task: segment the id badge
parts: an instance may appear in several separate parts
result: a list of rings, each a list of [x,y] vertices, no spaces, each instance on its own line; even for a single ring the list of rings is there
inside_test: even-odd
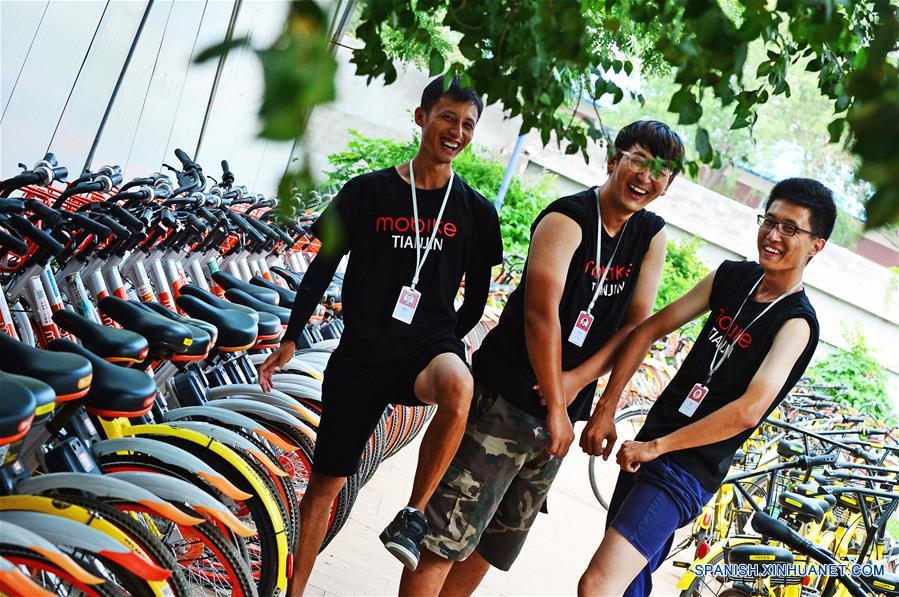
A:
[[[407,286],[403,286],[393,312],[392,317],[406,324],[411,324],[421,297],[421,293]]]
[[[582,309],[571,331],[568,341],[573,344],[579,347],[582,347],[594,320],[594,318],[591,314]]]
[[[700,383],[696,383],[691,390],[680,407],[678,412],[691,418],[709,391],[707,387]]]

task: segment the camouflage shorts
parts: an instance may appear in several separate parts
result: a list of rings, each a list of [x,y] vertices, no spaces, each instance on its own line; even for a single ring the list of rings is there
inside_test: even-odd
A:
[[[507,571],[520,552],[529,530],[541,507],[562,460],[549,455],[544,449],[546,439],[545,422],[517,408],[479,385],[476,389],[469,422],[458,451],[426,508],[430,532],[423,543],[429,550],[451,560],[458,561],[466,558],[476,549],[494,567]]]

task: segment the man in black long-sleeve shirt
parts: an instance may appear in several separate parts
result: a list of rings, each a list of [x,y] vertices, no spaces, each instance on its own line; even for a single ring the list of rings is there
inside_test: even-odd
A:
[[[410,501],[380,536],[386,547],[411,570],[417,566],[420,543],[428,527],[422,511],[460,443],[474,389],[461,340],[481,318],[489,289],[491,267],[502,260],[502,244],[497,213],[491,204],[451,171],[452,160],[469,144],[484,105],[479,96],[454,82],[445,92],[442,77],[427,85],[414,118],[423,131],[417,155],[408,163],[362,175],[348,181],[311,230],[323,243],[299,287],[284,342],[259,368],[260,384],[269,391],[272,374],[293,357],[297,338],[330,281],[344,253],[350,253],[342,291],[345,331],[328,365],[323,386],[323,414],[318,432],[312,475],[301,505],[301,530],[290,594],[302,595],[326,529],[330,506],[349,475],[356,473],[365,444],[388,404],[438,405],[437,412],[422,441]],[[465,278],[465,301],[457,313],[453,305],[463,274]]]

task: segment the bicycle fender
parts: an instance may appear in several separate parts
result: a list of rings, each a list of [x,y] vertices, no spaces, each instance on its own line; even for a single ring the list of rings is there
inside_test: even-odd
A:
[[[48,591],[36,583],[20,569],[11,562],[0,556],[0,590],[14,595],[26,595],[40,597],[55,597],[55,593]]]
[[[255,458],[272,474],[279,476],[288,476],[286,472],[277,465],[255,445],[246,438],[231,430],[204,422],[192,421],[175,421],[167,424],[171,427],[194,430],[234,449],[242,450],[250,454]],[[142,426],[136,426],[135,433],[140,433]]]
[[[316,440],[316,433],[310,425],[279,408],[265,403],[248,399],[234,398],[225,398],[215,401],[215,407],[231,410],[257,416],[271,422],[287,425],[302,433],[314,444]]]
[[[16,492],[27,494],[42,494],[55,490],[66,489],[86,492],[98,498],[108,498],[138,503],[167,519],[181,525],[192,526],[204,521],[200,518],[191,516],[174,507],[165,500],[145,489],[122,480],[103,475],[87,475],[79,473],[50,473],[23,480],[16,485]]]
[[[252,536],[256,533],[240,521],[227,507],[214,497],[201,489],[184,480],[161,474],[136,471],[125,471],[121,472],[108,473],[104,476],[113,477],[140,486],[164,499],[187,504],[193,509],[217,519],[237,534],[244,537]]]
[[[252,497],[235,486],[211,467],[192,454],[176,446],[162,442],[144,438],[129,437],[120,439],[105,440],[93,443],[92,448],[95,455],[102,456],[123,452],[134,452],[141,453],[176,467],[188,470],[195,474],[227,496],[237,500],[244,500]]]
[[[0,512],[0,520],[13,523],[27,528],[56,544],[69,546],[98,554],[116,563],[145,580],[152,581],[161,581],[168,578],[171,572],[152,563],[106,534],[96,529],[65,518],[39,512],[9,510]]]
[[[278,407],[293,415],[305,420],[317,428],[319,424],[319,417],[292,397],[287,394],[275,389],[268,393],[264,392],[258,384],[234,384],[208,389],[207,399],[211,401],[227,397],[238,397],[258,401]]]
[[[207,405],[192,407],[182,407],[167,412],[165,416],[166,422],[170,423],[191,417],[200,417],[213,420],[220,424],[242,428],[248,432],[254,433],[262,437],[282,450],[288,452],[296,451],[298,447],[291,444],[270,431],[258,422],[238,412]]]
[[[28,529],[13,523],[4,521],[0,526],[0,535],[3,543],[18,546],[36,552],[75,577],[79,581],[92,585],[104,583],[103,579],[88,572],[66,554],[62,552],[50,541]]]

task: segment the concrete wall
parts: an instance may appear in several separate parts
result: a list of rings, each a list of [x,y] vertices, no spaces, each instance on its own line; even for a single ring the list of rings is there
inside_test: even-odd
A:
[[[818,358],[825,356],[829,347],[845,347],[844,332],[857,329],[864,334],[878,359],[891,373],[892,394],[899,404],[899,317],[899,278],[888,270],[839,246],[829,245],[810,265],[806,273],[807,290],[819,316],[824,350],[818,349]],[[327,169],[327,154],[343,150],[348,139],[347,129],[352,128],[366,135],[405,139],[413,134],[412,109],[418,104],[421,90],[429,80],[427,75],[414,69],[401,70],[397,83],[385,88],[378,80],[367,86],[364,79],[355,77],[347,49],[338,51],[340,66],[338,76],[338,101],[313,113],[307,145],[316,170]],[[699,255],[712,268],[725,259],[756,258],[756,210],[678,177],[667,194],[652,204],[651,209],[667,220],[670,238],[697,236],[705,241]],[[590,148],[591,160],[588,166],[580,156],[568,156],[559,151],[553,140],[545,149],[533,133],[525,142],[523,158],[519,161],[518,174],[527,178],[549,172],[557,176],[557,191],[562,195],[601,183],[605,177],[603,150],[595,146]],[[477,128],[474,144],[506,162],[518,135],[520,118],[505,120],[498,106],[488,106]]]

